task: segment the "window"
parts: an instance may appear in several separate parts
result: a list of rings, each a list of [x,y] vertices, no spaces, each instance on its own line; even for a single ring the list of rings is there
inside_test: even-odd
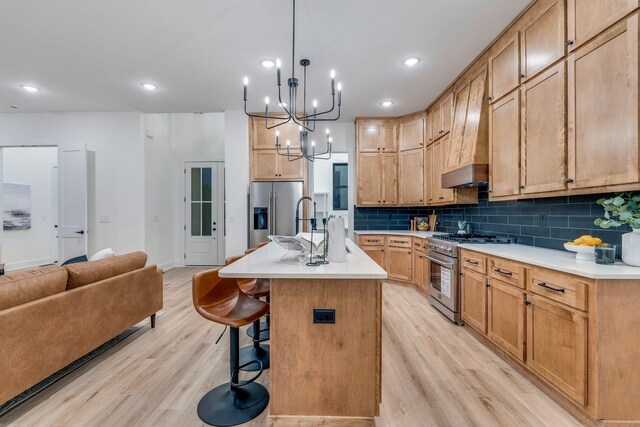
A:
[[[348,163],[333,163],[333,210],[348,210]]]

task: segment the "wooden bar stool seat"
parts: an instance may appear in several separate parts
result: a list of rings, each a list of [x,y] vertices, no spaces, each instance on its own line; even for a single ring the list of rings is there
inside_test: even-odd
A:
[[[193,304],[197,312],[206,319],[230,327],[230,368],[231,378],[230,382],[217,386],[206,394],[199,402],[197,411],[201,420],[208,424],[216,426],[231,426],[241,424],[257,417],[268,406],[269,394],[265,387],[254,381],[262,374],[264,367],[260,360],[250,360],[241,364],[239,344],[239,327],[247,325],[259,319],[269,311],[268,303],[247,296],[242,292],[234,279],[221,278],[218,273],[219,268],[211,270],[200,272],[193,276],[192,283]],[[249,365],[258,365],[258,372],[251,380],[239,381],[239,370]]]
[[[265,369],[270,366],[270,350],[268,345],[261,345],[261,343],[270,339],[269,328],[270,319],[267,312],[267,322],[261,322],[257,318],[253,323],[251,327],[247,329],[247,335],[253,340],[253,347],[243,347],[240,351],[240,358],[242,364],[245,361],[257,359],[261,361]],[[267,279],[237,278],[236,281],[242,292],[249,297],[258,300],[262,297],[266,297],[268,303],[270,294],[270,281]],[[225,261],[225,266],[242,259],[243,255],[228,257]],[[248,365],[242,370],[252,371],[257,369],[256,365]]]

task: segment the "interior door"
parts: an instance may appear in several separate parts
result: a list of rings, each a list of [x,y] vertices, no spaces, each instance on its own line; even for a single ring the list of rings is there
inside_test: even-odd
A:
[[[224,263],[223,216],[224,195],[223,191],[224,179],[224,165],[220,162],[186,162],[185,166],[186,186],[185,202],[186,206],[186,221],[185,228],[186,234],[185,265],[220,265]]]
[[[58,185],[59,196],[58,211],[58,246],[59,250],[58,258],[61,263],[75,257],[87,255],[87,159],[86,146],[82,144],[59,147],[58,153],[59,176]]]

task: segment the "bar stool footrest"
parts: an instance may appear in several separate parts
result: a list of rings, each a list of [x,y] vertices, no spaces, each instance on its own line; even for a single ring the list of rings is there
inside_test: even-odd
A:
[[[247,362],[258,360],[261,362],[263,369],[269,369],[270,365],[270,347],[267,345],[257,347],[249,346],[240,349],[239,357],[240,363],[243,367],[239,368],[244,371],[256,371],[259,369],[255,368],[255,364],[247,364]]]

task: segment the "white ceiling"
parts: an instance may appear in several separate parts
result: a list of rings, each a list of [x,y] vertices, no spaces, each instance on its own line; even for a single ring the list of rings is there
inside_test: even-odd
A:
[[[175,112],[211,112],[242,108],[242,76],[249,75],[249,109],[262,109],[265,95],[275,99],[275,71],[260,67],[260,60],[280,56],[283,61],[283,80],[291,71],[291,0],[6,0],[0,0],[0,112],[110,111]],[[344,87],[342,121],[350,121],[356,116],[400,115],[425,108],[454,78],[530,1],[524,0],[298,0],[296,64],[302,56],[311,59],[310,90],[317,95],[321,105],[329,102],[329,69],[335,68]],[[412,54],[423,60],[413,68],[402,66],[401,61]],[[43,91],[32,95],[19,88],[20,84],[34,84]],[[142,81],[159,85],[159,90],[149,93],[139,86]],[[379,103],[387,98],[396,102],[392,108],[382,108]],[[11,103],[20,106],[19,110],[10,109]]]

